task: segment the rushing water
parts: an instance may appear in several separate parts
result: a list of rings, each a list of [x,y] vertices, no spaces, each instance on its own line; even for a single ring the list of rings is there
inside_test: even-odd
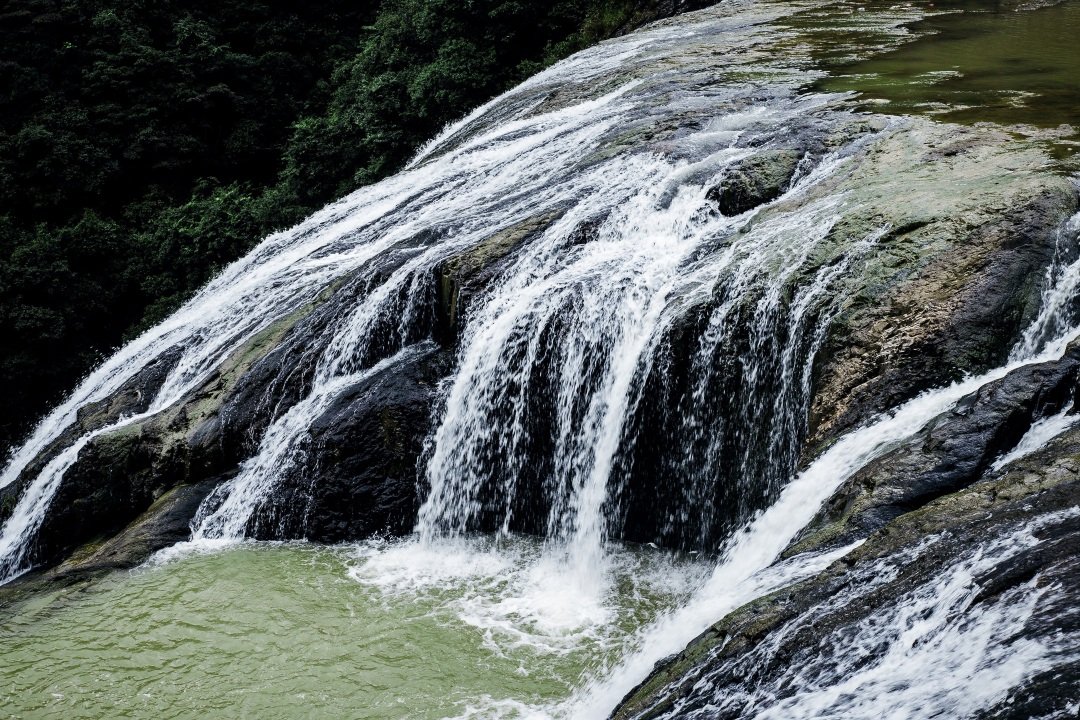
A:
[[[878,201],[843,183],[876,146],[904,129],[904,120],[887,120],[829,141],[848,96],[802,92],[819,77],[801,50],[763,51],[806,36],[806,19],[781,29],[775,22],[814,4],[738,2],[583,52],[481,108],[434,139],[403,173],[334,204],[293,230],[272,237],[214,281],[178,313],[119,352],[81,385],[10,459],[0,483],[26,486],[0,535],[0,580],[9,581],[31,567],[34,540],[65,473],[93,438],[175,406],[250,338],[339,284],[362,279],[354,301],[310,339],[311,383],[290,406],[278,408],[250,459],[199,508],[191,542],[165,552],[144,568],[21,607],[0,626],[6,708],[41,717],[135,717],[233,712],[256,717],[603,717],[653,666],[726,613],[770,591],[815,574],[852,548],[776,560],[842,482],[977,389],[1021,366],[1059,357],[1080,332],[1072,315],[1080,263],[1075,261],[1080,215],[1063,228],[1039,313],[1004,366],[921,395],[843,436],[798,473],[815,360],[833,319],[857,289],[857,279],[893,229],[885,219],[845,236],[843,219],[880,216]],[[470,302],[417,476],[426,492],[412,539],[332,548],[247,543],[243,538],[274,525],[282,479],[308,461],[309,429],[348,391],[432,351],[431,280],[442,266],[534,225],[501,264],[498,279]],[[775,199],[730,217],[718,212],[710,193],[738,164],[790,148],[796,132],[810,138]],[[107,397],[148,364],[172,351],[180,357],[145,412],[63,439],[85,404]],[[646,450],[663,429],[663,476],[677,484],[655,508],[657,537],[695,552],[679,555],[623,544],[623,514],[642,476],[658,470]],[[977,556],[908,598],[881,624],[903,625],[911,613],[950,616],[948,598]],[[884,13],[863,32],[878,49],[895,46],[918,11],[904,5]],[[1067,411],[1037,423],[997,467],[1029,453],[1074,424]],[[830,689],[807,687],[799,714],[843,706]],[[686,380],[682,389],[665,385],[676,345]],[[972,636],[945,634],[952,645],[927,646],[926,654],[953,652]],[[656,399],[675,399],[659,423]]]
[[[709,360],[730,340],[751,331],[739,361],[748,368],[736,382],[744,414],[775,404],[775,424],[746,439],[738,424],[687,426],[691,442],[709,437],[696,473],[714,472],[712,443],[728,442],[741,457],[724,478],[704,477],[704,483],[735,488],[739,478],[762,474],[762,481],[739,493],[728,526],[698,528],[698,546],[729,530],[775,494],[794,466],[808,393],[807,372],[840,290],[837,284],[882,231],[872,230],[864,242],[837,248],[828,233],[845,203],[841,195],[810,196],[807,191],[839,171],[872,137],[857,138],[824,157],[807,158],[783,194],[791,208],[749,228],[747,213],[732,219],[714,211],[707,195],[732,164],[784,137],[790,124],[837,101],[833,96],[795,94],[813,75],[791,60],[764,67],[756,45],[773,30],[763,23],[784,12],[779,6],[743,7],[734,16],[721,12],[686,27],[665,27],[573,57],[449,130],[421,153],[408,171],[342,200],[292,231],[270,238],[166,322],[121,351],[42,424],[4,471],[4,483],[12,482],[73,423],[80,404],[107,395],[165,350],[179,347],[180,357],[146,414],[167,408],[205,379],[217,363],[273,320],[313,299],[331,282],[364,267],[374,278],[352,306],[311,341],[316,360],[308,396],[278,415],[237,477],[218,489],[199,512],[196,538],[240,538],[274,516],[275,490],[283,474],[305,459],[306,430],[343,392],[416,354],[429,338],[430,283],[437,267],[538,216],[558,218],[519,252],[497,286],[472,308],[425,474],[432,488],[418,527],[426,538],[490,528],[491,502],[504,531],[540,512],[547,518],[528,526],[565,548],[582,582],[598,569],[635,444],[630,425],[669,329],[681,318],[721,296],[700,345],[697,382],[704,387],[714,371]],[[98,429],[84,435],[32,478],[1,535],[0,573],[10,579],[28,568],[32,543],[64,473]],[[650,125],[660,117],[677,118],[694,129],[646,152],[612,152],[621,132]],[[735,69],[702,53],[704,49],[739,57],[767,79],[750,85],[714,82]],[[543,487],[539,510],[515,503],[515,482]],[[790,305],[786,295],[804,274],[813,279]],[[672,516],[697,512],[694,492]],[[553,104],[552,93],[575,91],[585,96]],[[706,76],[713,84],[688,92],[681,85]],[[550,446],[550,452],[526,453],[528,445]],[[581,243],[580,233],[592,226],[596,237]],[[671,61],[686,66],[676,75],[666,72]],[[762,453],[755,448],[778,439],[780,444]],[[479,508],[490,518],[477,524]]]
[[[988,597],[984,587],[986,574],[1023,562],[1023,555],[1043,542],[1039,535],[1047,528],[1076,521],[1080,506],[1026,520],[979,544],[968,537],[959,558],[949,546],[949,532],[928,536],[914,546],[862,565],[853,572],[846,590],[788,621],[745,654],[715,665],[695,680],[700,688],[715,683],[724,689],[704,708],[677,701],[657,718],[752,718],[761,720],[839,717],[860,720],[887,718],[973,717],[1005,701],[1010,691],[1034,677],[1080,660],[1080,637],[1051,623],[1031,622],[1042,608],[1053,605],[1058,586],[1038,576]],[[948,559],[927,582],[904,582],[906,571],[928,554]],[[800,630],[825,622],[830,629],[816,646],[792,646]],[[755,668],[779,667],[779,672],[764,681],[754,677]]]
[[[818,572],[852,547],[774,564],[775,559],[835,488],[865,463],[912,434],[963,396],[1021,366],[1057,357],[1080,332],[1068,308],[1079,260],[1052,267],[1042,306],[1057,308],[1060,330],[1040,340],[1024,333],[1008,365],[918,397],[877,421],[845,436],[782,490],[778,500],[733,537],[718,565],[675,559],[663,552],[609,548],[602,593],[567,582],[563,562],[537,541],[510,536],[445,540],[434,546],[415,540],[340,548],[196,541],[162,553],[145,568],[113,577],[73,596],[41,599],[22,607],[1,626],[9,708],[43,717],[143,717],[171,712],[203,714],[224,708],[260,717],[335,717],[361,711],[365,717],[601,718],[662,657],[677,650],[717,618],[755,598]],[[1007,594],[969,621],[955,622],[974,591],[971,576],[1037,542],[1026,525],[944,571],[938,580],[903,597],[882,617],[868,620],[875,632],[899,638],[878,662],[843,665],[868,646],[822,655],[802,691],[767,713],[810,718],[830,708],[857,717],[893,716],[902,708],[916,707],[977,709],[1007,688],[1073,652],[1051,640],[1026,640],[1021,648],[992,641],[1005,624],[1021,624],[1046,590],[1033,581]],[[899,671],[914,672],[931,667],[939,683],[894,682]],[[865,590],[888,577],[888,568],[874,566]],[[1075,246],[1080,239],[1069,231],[1059,241]],[[1015,453],[1034,444],[1025,436]],[[976,680],[985,691],[968,693]]]

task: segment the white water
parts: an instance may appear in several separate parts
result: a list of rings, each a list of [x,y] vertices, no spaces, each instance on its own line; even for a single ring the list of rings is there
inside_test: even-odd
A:
[[[1053,439],[1075,426],[1080,419],[1080,415],[1071,414],[1073,406],[1070,401],[1060,412],[1050,416],[1042,418],[1034,422],[1015,447],[997,459],[991,467],[991,471],[996,471],[1017,460],[1036,452],[1047,445]]]
[[[12,456],[0,476],[0,487],[14,483],[34,460],[76,423],[77,410],[87,404],[108,397],[168,349],[182,347],[182,356],[144,414],[118,424],[132,423],[174,404],[205,381],[215,367],[262,329],[315,299],[328,285],[432,228],[446,233],[440,245],[412,259],[360,307],[334,340],[337,352],[320,364],[321,383],[341,383],[337,375],[361,372],[365,363],[363,343],[352,347],[382,311],[403,313],[408,310],[387,300],[400,286],[414,281],[435,262],[531,215],[536,209],[564,204],[589,188],[571,184],[555,185],[551,179],[566,175],[588,153],[627,107],[616,102],[633,84],[562,109],[526,118],[526,111],[543,97],[549,85],[570,83],[569,76],[589,77],[622,65],[647,48],[660,54],[670,32],[659,31],[624,46],[605,46],[539,76],[507,96],[506,104],[513,108],[515,97],[527,102],[502,124],[433,160],[434,145],[423,152],[411,169],[334,203],[292,230],[269,237],[250,254],[229,267],[174,315],[125,347],[79,385],[69,398],[38,425],[31,437]],[[62,448],[64,462],[47,466],[28,482],[15,511],[0,537],[0,583],[24,572],[30,544],[66,469],[76,460],[79,450],[104,429],[98,427]],[[444,132],[446,138],[464,133],[471,117]],[[320,387],[314,394],[330,399],[333,394]],[[241,526],[239,516],[228,527]]]
[[[551,507],[545,526],[547,537],[568,549],[573,570],[566,579],[601,594],[607,517],[604,506],[612,494],[610,476],[642,383],[675,304],[707,300],[710,287],[730,262],[741,267],[745,284],[774,275],[779,286],[809,258],[808,234],[823,240],[838,198],[826,198],[761,225],[725,247],[721,241],[734,232],[734,221],[712,212],[705,193],[729,164],[749,154],[734,145],[746,132],[771,133],[794,117],[830,102],[828,97],[793,98],[784,93],[761,107],[714,117],[707,127],[681,141],[706,155],[691,164],[655,153],[623,153],[585,167],[579,160],[601,149],[604,136],[655,99],[640,81],[633,80],[593,100],[475,130],[444,158],[428,160],[422,151],[416,173],[446,162],[469,167],[453,193],[435,187],[412,231],[441,230],[443,239],[410,257],[356,305],[350,316],[335,326],[319,358],[311,394],[273,424],[257,456],[246,464],[240,476],[210,499],[196,529],[196,537],[241,536],[274,485],[274,478],[298,460],[305,431],[371,360],[370,340],[380,325],[395,324],[400,347],[410,342],[408,318],[417,316],[430,296],[430,279],[440,264],[531,218],[553,216],[558,218],[519,252],[490,293],[475,301],[470,313],[427,472],[432,489],[420,515],[419,531],[425,540],[472,530],[481,492],[494,493],[505,506],[502,527],[508,530],[514,510],[514,484],[528,455],[520,449],[528,414],[534,421],[541,412],[529,394],[529,378],[552,369],[555,373],[555,439],[550,472],[538,481],[548,490]],[[828,159],[788,192],[794,198],[844,165],[840,157]],[[583,244],[576,239],[581,227],[606,215],[594,238]],[[745,89],[717,88],[717,101],[737,99]],[[564,67],[561,77],[581,71],[581,56]],[[596,59],[602,70],[613,67],[607,50]],[[542,345],[548,328],[558,328],[553,346]],[[671,38],[671,31],[655,31],[653,46]],[[473,117],[446,137],[456,136],[478,121]],[[796,247],[805,248],[789,264],[783,261]],[[493,457],[508,465],[493,467]]]
[[[193,521],[193,541],[212,538],[237,539],[246,535],[247,525],[256,507],[272,491],[275,481],[303,451],[300,445],[306,438],[306,432],[317,412],[328,405],[329,400],[345,389],[364,382],[402,361],[417,354],[417,346],[410,346],[360,372],[331,377],[320,385],[306,398],[292,407],[272,424],[265,433],[255,456],[244,463],[238,476],[218,486]]]
[[[823,640],[820,653],[809,647],[794,665],[783,669],[774,685],[737,688],[716,700],[719,707],[740,708],[740,716],[766,720],[784,718],[795,720],[836,717],[864,720],[967,716],[1004,701],[1009,690],[1040,673],[1080,657],[1080,644],[1060,632],[1036,636],[1024,631],[1037,609],[1056,588],[1035,578],[982,603],[977,600],[982,589],[977,578],[1038,544],[1037,530],[1080,514],[1080,507],[1038,518],[1001,537],[995,538],[941,571],[932,581],[915,587],[851,627],[839,628]],[[860,570],[846,593],[792,620],[739,661],[763,667],[799,627],[865,601],[878,589],[896,580],[905,566],[934,550],[943,537],[929,537],[911,552],[883,558]],[[676,705],[664,717],[707,717],[711,715]],[[775,694],[789,684],[797,691],[778,701]],[[709,675],[698,681],[707,684]]]
[[[294,230],[273,236],[225,272],[169,319],[120,351],[41,424],[5,467],[0,484],[24,483],[26,487],[0,538],[0,582],[26,570],[34,537],[66,470],[96,435],[143,419],[181,401],[257,332],[313,300],[332,282],[375,265],[392,270],[319,338],[314,382],[306,398],[281,412],[238,477],[213,495],[201,515],[196,537],[240,537],[263,507],[279,476],[304,458],[304,431],[344,392],[394,363],[395,354],[424,339],[415,327],[430,297],[430,278],[438,265],[529,219],[554,213],[559,219],[520,253],[493,293],[481,300],[469,322],[426,474],[433,487],[419,528],[425,537],[470,530],[485,472],[514,470],[528,396],[527,373],[544,362],[556,367],[554,445],[543,479],[549,503],[546,534],[567,549],[583,583],[602,566],[616,464],[632,440],[625,433],[666,329],[684,312],[707,301],[718,279],[727,276],[732,296],[713,319],[708,352],[737,328],[722,315],[750,291],[757,292],[755,353],[779,325],[795,337],[821,338],[832,283],[863,249],[857,246],[831,269],[815,257],[844,200],[839,196],[801,197],[807,189],[843,170],[845,154],[858,152],[858,142],[803,176],[780,202],[794,205],[746,229],[747,218],[725,218],[712,211],[705,194],[729,165],[752,152],[737,143],[749,132],[766,143],[792,120],[834,102],[834,97],[793,95],[812,76],[781,61],[767,68],[753,49],[767,28],[753,24],[783,14],[780,8],[743,9],[735,19],[719,11],[693,26],[660,28],[577,55],[449,128],[419,155],[407,171],[328,207]],[[81,405],[107,397],[163,353],[178,347],[182,354],[144,414],[64,439]],[[672,61],[701,66],[700,48],[741,58],[768,76],[768,85],[718,85],[673,99],[667,87],[655,84]],[[602,154],[619,129],[637,121],[650,125],[657,109],[707,120],[663,150]],[[796,272],[810,272],[815,279],[789,309],[780,301]],[[778,391],[781,421],[791,426],[805,401],[805,392],[792,404],[787,386]],[[34,459],[59,440],[58,457],[35,476],[20,478]],[[574,233],[597,217],[605,218],[592,241],[578,245]],[[513,516],[514,487],[500,488],[505,528]],[[556,93],[580,93],[570,104],[539,110]],[[768,348],[789,371],[797,353],[788,348]],[[557,346],[541,347],[542,330],[557,323]],[[640,79],[628,78],[635,66],[652,68]],[[493,454],[507,459],[507,468],[490,467]],[[790,376],[805,387],[805,365]],[[750,380],[749,396],[765,395]],[[595,80],[622,72],[617,82]]]
[[[553,450],[550,469],[536,480],[551,494],[545,535],[565,549],[577,577],[596,577],[607,529],[604,508],[613,491],[613,469],[618,452],[626,447],[625,424],[634,414],[647,375],[670,323],[690,305],[707,301],[715,282],[723,277],[732,298],[716,310],[702,354],[712,353],[726,333],[737,332],[736,323],[723,315],[758,292],[759,336],[771,333],[779,320],[801,334],[809,313],[851,261],[859,259],[881,233],[852,248],[841,263],[817,269],[808,288],[801,289],[786,316],[778,298],[794,272],[808,269],[810,255],[827,238],[844,198],[833,196],[801,205],[799,211],[764,220],[702,258],[701,251],[732,232],[732,220],[707,213],[706,184],[680,187],[668,204],[658,209],[658,197],[668,193],[673,178],[645,176],[645,189],[618,206],[598,230],[598,237],[579,250],[567,247],[567,238],[577,224],[609,206],[610,196],[592,196],[531,245],[471,319],[426,472],[432,489],[421,511],[418,530],[426,542],[445,533],[456,535],[471,529],[494,482],[517,482],[535,460],[525,449],[543,399],[531,386],[538,378],[554,385]],[[788,202],[843,165],[842,159],[829,159],[786,194]],[[513,518],[515,486],[502,487],[501,527],[508,531]],[[737,153],[716,153],[721,164]],[[545,336],[546,329],[560,328],[554,340]],[[825,322],[813,329],[820,336]],[[551,367],[554,377],[542,376]]]
[[[688,603],[642,633],[636,648],[618,667],[594,679],[554,714],[558,717],[605,718],[615,704],[647,676],[657,661],[681,649],[692,639],[729,612],[781,585],[767,586],[761,590],[750,580],[767,569],[815,516],[826,500],[860,468],[910,437],[965,396],[1023,366],[1059,359],[1072,341],[1080,337],[1080,325],[1067,326],[1041,346],[1028,340],[1030,333],[1024,333],[1018,345],[1026,350],[1013,351],[1013,359],[1006,365],[937,390],[926,392],[872,423],[845,435],[785,487],[777,501],[734,535],[712,575]],[[1051,269],[1041,307],[1067,307],[1076,290],[1073,279],[1080,270],[1080,259],[1067,265]],[[1066,225],[1071,230],[1058,239],[1061,244],[1079,245],[1080,213]],[[1033,428],[1043,444],[1054,436]],[[1032,438],[1023,452],[1031,452],[1039,448]],[[1043,324],[1045,312],[1034,322]]]
[[[1077,214],[1064,224],[1058,233],[1057,250],[1053,261],[1046,271],[1046,287],[1054,290],[1044,296],[1040,312],[1036,318],[1025,330],[1020,341],[1013,349],[1011,359],[1019,359],[1032,354],[1040,347],[1056,337],[1066,334],[1076,321],[1075,307],[1080,294],[1080,263],[1062,261],[1066,257],[1073,257],[1080,249],[1080,214]]]
[[[152,329],[121,350],[84,381],[69,398],[38,425],[30,439],[14,453],[0,476],[0,488],[16,481],[31,462],[75,424],[78,410],[85,405],[106,398],[171,348],[183,347],[182,355],[151,402],[148,411],[84,433],[66,447],[31,480],[0,534],[0,584],[26,571],[28,547],[66,470],[74,463],[80,450],[95,436],[148,417],[173,404],[202,383],[221,362],[263,328],[311,300],[334,278],[363,264],[385,248],[378,244],[342,247],[340,241],[371,220],[371,211],[385,202],[391,188],[381,186],[364,193],[369,203],[353,208],[348,198],[325,209],[292,231],[270,237],[246,257],[233,264],[165,322]]]
[[[12,514],[4,524],[0,540],[0,557],[5,561],[0,567],[0,580],[9,580],[18,576],[28,569],[26,554],[28,549],[23,539],[37,531],[43,521],[48,499],[54,495],[64,474],[75,462],[82,448],[96,436],[120,426],[122,421],[95,432],[88,433],[47,463],[39,474],[41,481],[31,487],[16,506]]]
[[[837,487],[861,467],[915,433],[965,395],[1025,364],[1058,357],[1078,332],[1067,314],[1080,273],[1077,264],[1053,269],[1043,311],[1006,366],[923,395],[844,437],[789,483],[795,427],[804,419],[813,357],[843,296],[842,278],[871,253],[887,226],[841,250],[829,247],[829,234],[840,216],[860,210],[844,194],[813,191],[839,178],[870,137],[825,159],[766,208],[728,219],[711,211],[705,194],[729,166],[752,153],[740,141],[751,135],[765,142],[797,118],[828,105],[834,98],[791,94],[809,76],[751,53],[758,32],[744,22],[729,28],[722,17],[701,27],[659,29],[579,55],[471,114],[424,149],[405,173],[343,199],[290,232],[268,238],[252,255],[232,266],[178,313],[109,360],[45,421],[5,468],[0,484],[13,483],[35,457],[74,423],[78,407],[109,395],[171,346],[185,351],[146,414],[82,434],[31,480],[0,540],[1,580],[25,571],[31,541],[67,468],[93,437],[177,403],[251,335],[315,298],[330,283],[391,255],[401,261],[325,335],[310,393],[277,417],[236,479],[221,487],[199,516],[193,548],[241,538],[286,469],[304,461],[305,431],[341,394],[422,350],[412,320],[421,312],[434,267],[531,218],[550,213],[559,217],[513,256],[490,292],[474,301],[460,344],[457,369],[448,382],[424,477],[432,484],[417,527],[421,539],[373,556],[355,579],[389,588],[466,581],[484,582],[512,573],[512,591],[495,602],[473,595],[461,615],[495,636],[557,652],[610,621],[609,504],[618,497],[621,463],[633,443],[628,428],[669,328],[692,308],[709,308],[708,326],[695,350],[695,400],[703,402],[716,355],[740,329],[752,335],[741,361],[749,379],[740,387],[748,415],[768,410],[774,424],[761,430],[770,446],[767,478],[744,472],[771,502],[730,538],[715,569],[676,611],[641,632],[623,663],[596,676],[560,708],[526,708],[505,697],[469,710],[474,716],[531,713],[561,717],[603,717],[655,664],[731,610],[769,591],[814,574],[851,548],[773,563]],[[517,482],[536,459],[524,451],[538,368],[550,392],[552,449],[540,474],[549,505],[542,525],[551,545],[524,573],[512,555],[469,545],[483,513],[494,514],[504,535],[515,525]],[[761,86],[695,88],[693,100],[671,98],[655,73],[643,78],[620,77],[600,94],[585,92],[585,81],[676,52],[695,32],[700,47],[748,57],[756,72],[771,73],[769,96],[741,107]],[[711,104],[723,109],[667,146],[603,157],[598,151],[630,121],[664,108],[673,117]],[[685,467],[714,467],[720,460],[717,427],[686,418],[694,440]],[[584,94],[570,105],[544,108],[550,94],[570,85]],[[686,512],[693,512],[710,479],[686,488]],[[574,233],[599,217],[594,237],[580,245]],[[758,362],[773,362],[781,384],[758,375]],[[391,347],[372,347],[375,330],[390,327]],[[751,298],[749,326],[738,317],[745,298]],[[718,284],[728,300],[710,305]],[[769,345],[782,329],[787,344]],[[486,507],[497,483],[497,508]],[[415,244],[427,232],[440,239]],[[707,538],[710,518],[697,530]]]

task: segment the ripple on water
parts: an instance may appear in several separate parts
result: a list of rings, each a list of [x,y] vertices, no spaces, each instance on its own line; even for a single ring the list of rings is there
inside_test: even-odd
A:
[[[688,595],[704,578],[707,567],[644,548],[614,550],[603,576],[562,578],[558,557],[532,539],[478,537],[431,547],[410,540],[328,548],[303,544],[235,543],[213,547],[186,544],[134,571],[112,575],[85,592],[53,599],[49,607],[18,608],[0,624],[0,651],[3,655],[1,705],[12,714],[48,718],[172,717],[221,712],[259,717],[368,718],[536,717],[569,694],[584,673],[616,661],[636,630]]]

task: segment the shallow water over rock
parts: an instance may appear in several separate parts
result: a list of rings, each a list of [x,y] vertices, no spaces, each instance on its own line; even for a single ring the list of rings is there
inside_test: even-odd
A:
[[[887,53],[834,64],[823,51],[831,74],[817,84],[820,89],[832,92],[858,91],[860,107],[880,112],[929,115],[943,121],[965,123],[988,122],[1006,126],[1053,129],[1059,155],[1066,156],[1080,152],[1080,44],[1080,2],[1068,1],[1025,11],[1013,3],[991,2],[939,3],[930,17],[909,26],[915,38]]]

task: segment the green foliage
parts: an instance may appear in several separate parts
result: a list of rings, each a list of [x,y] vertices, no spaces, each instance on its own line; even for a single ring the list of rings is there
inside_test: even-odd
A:
[[[286,201],[271,210],[246,188],[272,185],[283,167],[283,153],[298,115],[325,104],[328,80],[337,64],[354,57],[377,7],[334,0],[309,0],[286,11],[267,1],[85,0],[11,0],[0,11],[0,245],[4,260],[0,268],[0,396],[0,448],[14,441],[44,409],[127,336],[170,311],[216,271],[273,228],[288,224],[308,209]]]
[[[0,251],[6,259],[0,267],[0,396],[0,449],[14,442],[49,404],[124,340],[165,317],[223,267],[271,231],[287,227],[331,199],[392,173],[440,127],[561,57],[675,8],[661,0],[385,0],[373,3],[309,0],[285,10],[267,0],[12,0],[0,8]]]

